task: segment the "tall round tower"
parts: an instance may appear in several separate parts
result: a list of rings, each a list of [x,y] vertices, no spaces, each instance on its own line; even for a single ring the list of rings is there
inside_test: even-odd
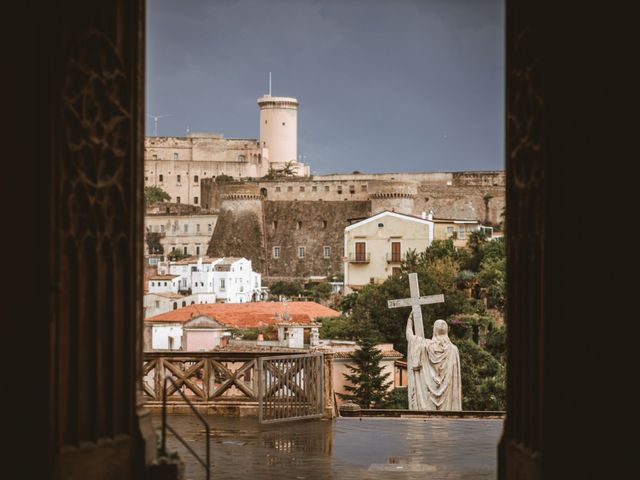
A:
[[[260,147],[267,150],[263,156],[267,156],[269,163],[282,165],[290,161],[297,163],[297,112],[299,103],[296,98],[286,97],[276,97],[269,95],[265,95],[259,98],[257,102],[260,108]]]

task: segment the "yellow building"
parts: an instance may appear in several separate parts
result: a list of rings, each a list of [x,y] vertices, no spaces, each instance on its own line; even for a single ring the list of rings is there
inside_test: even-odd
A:
[[[487,233],[491,237],[491,227],[483,227],[478,220],[459,220],[451,219],[433,218],[434,226],[434,240],[445,240],[453,237],[454,247],[465,247],[467,243],[468,237],[471,232],[478,230],[482,228],[488,230]]]
[[[434,237],[434,222],[431,214],[423,214],[423,218],[389,211],[385,211],[347,226],[344,233],[344,281],[346,293],[370,283],[380,283],[393,274],[400,271],[400,266],[408,250],[424,251],[431,243]]]

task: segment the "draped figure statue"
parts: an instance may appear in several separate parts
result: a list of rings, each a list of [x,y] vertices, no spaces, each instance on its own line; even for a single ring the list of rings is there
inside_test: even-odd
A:
[[[433,327],[433,337],[429,339],[414,335],[412,316],[410,314],[406,329],[406,335],[408,343],[407,362],[409,409],[414,410],[442,410],[453,411],[462,409],[462,401],[460,363],[458,349],[450,340],[448,334],[448,324],[443,320],[436,320]]]

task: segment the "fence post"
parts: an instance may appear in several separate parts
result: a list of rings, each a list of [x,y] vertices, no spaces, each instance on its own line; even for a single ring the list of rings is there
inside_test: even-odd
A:
[[[334,353],[324,352],[324,371],[323,386],[324,408],[324,413],[323,418],[328,419],[334,419],[335,417],[334,391],[333,378],[333,371]]]

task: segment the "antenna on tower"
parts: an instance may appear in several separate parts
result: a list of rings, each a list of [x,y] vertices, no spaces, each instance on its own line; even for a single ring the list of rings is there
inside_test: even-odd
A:
[[[269,72],[269,96],[271,96],[272,92],[272,74],[273,73]]]
[[[172,116],[172,114],[166,114],[158,116],[147,114],[149,117],[154,119],[154,136],[158,137],[157,136],[157,131],[158,119],[161,118]]]

